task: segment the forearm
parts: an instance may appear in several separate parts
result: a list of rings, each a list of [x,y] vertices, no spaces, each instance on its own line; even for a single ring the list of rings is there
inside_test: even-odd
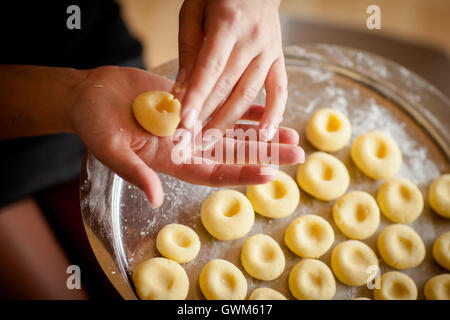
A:
[[[64,132],[73,132],[68,110],[76,97],[76,88],[86,77],[87,71],[64,68],[18,65],[0,65],[0,139],[9,139],[27,136],[31,136]]]

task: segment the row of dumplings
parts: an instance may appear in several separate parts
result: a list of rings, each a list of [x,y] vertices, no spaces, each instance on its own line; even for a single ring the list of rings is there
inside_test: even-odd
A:
[[[393,139],[382,132],[372,131],[358,137],[352,145],[351,154],[354,163],[369,177],[375,179],[386,179],[377,192],[376,201],[368,192],[354,191],[345,194],[350,183],[350,177],[344,164],[334,156],[325,152],[313,152],[297,170],[297,183],[305,192],[322,201],[337,200],[332,207],[333,220],[340,231],[350,239],[334,246],[331,257],[331,269],[318,258],[328,251],[334,242],[334,233],[330,223],[318,215],[303,215],[293,220],[285,231],[284,242],[289,249],[303,259],[292,268],[289,275],[289,289],[296,299],[332,299],[337,288],[333,274],[343,283],[350,286],[361,286],[368,283],[368,267],[379,267],[378,258],[371,248],[361,241],[373,235],[379,227],[380,211],[390,220],[396,223],[385,228],[379,235],[377,241],[378,252],[387,265],[399,270],[417,267],[425,258],[425,247],[421,238],[410,226],[404,225],[418,219],[423,209],[423,198],[419,188],[405,178],[392,177],[401,166],[401,152]],[[246,196],[234,190],[221,190],[209,196],[202,205],[201,218],[204,227],[214,238],[224,241],[242,238],[250,231],[254,223],[254,211],[268,218],[282,218],[293,214],[300,201],[300,192],[293,178],[279,170],[275,180],[266,184],[247,187]],[[153,258],[140,265],[132,275],[138,295],[143,299],[184,299],[188,293],[189,281],[185,271],[178,263],[185,263],[195,258],[200,249],[200,240],[195,231],[184,225],[170,224],[163,228],[158,235],[156,245],[161,254],[177,265],[177,274],[185,273],[182,277],[169,276],[168,267],[164,271],[147,270],[152,261],[162,262],[165,258]],[[279,244],[268,235],[258,234],[246,239],[241,251],[241,263],[246,272],[256,279],[268,281],[276,279],[284,272],[285,258]],[[247,294],[247,283],[242,271],[230,262],[223,259],[216,259],[207,263],[200,273],[199,282],[203,295],[208,299],[244,299]],[[313,115],[307,125],[307,139],[320,150],[332,152],[344,147],[350,139],[350,123],[343,114],[331,109],[321,109]],[[417,288],[413,280],[404,273],[393,271],[383,274],[374,292],[374,299],[417,299]],[[450,175],[444,175],[432,184],[429,197],[432,208],[443,217],[450,217]],[[430,279],[425,286],[425,296],[430,299],[449,299],[450,293],[445,289],[450,283],[450,274],[441,274]],[[434,259],[444,268],[450,271],[450,232],[445,232],[434,243],[433,252]],[[281,293],[269,288],[258,288],[250,295],[250,299],[286,299]],[[184,286],[173,286],[174,279],[183,279]]]

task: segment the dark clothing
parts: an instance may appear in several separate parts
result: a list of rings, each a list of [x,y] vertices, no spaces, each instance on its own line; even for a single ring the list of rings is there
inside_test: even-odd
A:
[[[68,1],[61,0],[53,1],[46,1],[3,1],[0,5],[0,29],[2,45],[1,54],[2,64],[24,64],[79,68],[80,69],[92,68],[101,65],[115,64],[141,54],[141,46],[128,32],[121,17],[119,8],[115,1],[102,0]],[[65,23],[72,14],[66,13],[68,7],[74,4],[80,7],[80,29],[69,30]]]
[[[131,66],[143,68],[141,57],[142,48],[138,41],[130,35],[121,17],[119,8],[115,1],[100,0],[70,1],[5,1],[0,4],[0,64],[23,64],[86,69],[104,65],[114,65]],[[85,147],[76,135],[67,134],[46,136],[23,138],[0,142],[0,207],[26,196],[31,195],[42,189],[73,178],[79,175]],[[80,9],[80,29],[68,29],[66,21],[75,11],[66,12],[69,5],[77,5]],[[0,94],[8,94],[8,92],[2,92],[0,87]]]

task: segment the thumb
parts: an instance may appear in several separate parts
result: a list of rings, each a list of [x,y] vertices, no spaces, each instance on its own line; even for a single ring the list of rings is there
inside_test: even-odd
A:
[[[126,148],[109,153],[103,157],[99,157],[99,160],[112,169],[116,173],[124,179],[141,189],[146,195],[152,208],[156,208],[161,206],[164,200],[164,194],[161,182],[156,172],[149,167],[145,163],[131,148],[125,147]]]
[[[188,85],[189,79],[195,64],[203,39],[203,12],[204,6],[203,1],[187,0],[182,5],[179,16],[179,34],[178,38],[179,56],[179,70],[173,92],[174,96],[182,103]]]

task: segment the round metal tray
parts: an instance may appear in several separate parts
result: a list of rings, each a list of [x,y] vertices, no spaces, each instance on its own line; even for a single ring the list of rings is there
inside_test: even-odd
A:
[[[423,298],[423,287],[426,280],[436,274],[444,272],[432,259],[431,247],[435,238],[443,232],[450,230],[450,220],[441,218],[430,210],[427,199],[427,191],[431,181],[444,172],[449,172],[450,163],[450,101],[432,86],[418,76],[397,64],[369,53],[331,45],[311,45],[302,47],[288,47],[285,51],[287,69],[289,80],[289,95],[283,125],[296,129],[300,135],[300,144],[308,154],[316,150],[306,141],[303,128],[310,114],[319,108],[328,107],[338,109],[348,116],[352,125],[352,141],[359,135],[367,131],[377,129],[389,133],[399,144],[404,160],[398,175],[409,179],[416,183],[423,193],[426,205],[421,217],[411,224],[424,240],[427,250],[426,260],[419,266],[405,271],[416,281],[419,289],[419,298]],[[217,189],[204,186],[192,185],[166,175],[160,174],[166,196],[163,206],[153,211],[142,192],[119,177],[88,153],[83,166],[80,188],[82,215],[88,237],[93,250],[102,268],[119,293],[126,299],[136,299],[130,277],[135,267],[144,260],[159,255],[155,247],[155,239],[158,232],[164,225],[175,222],[189,225],[199,234],[202,244],[199,256],[193,261],[184,265],[190,280],[188,299],[203,299],[198,283],[198,276],[201,269],[208,261],[217,258],[227,259],[242,269],[248,281],[248,294],[255,288],[262,286],[273,287],[292,299],[286,283],[290,269],[301,259],[287,249],[282,240],[284,232],[289,223],[299,215],[310,214],[320,215],[330,222],[335,232],[336,238],[333,246],[346,239],[333,223],[330,212],[333,202],[317,201],[301,190],[301,203],[292,216],[272,221],[256,214],[255,224],[249,234],[242,239],[224,242],[216,240],[207,233],[200,221],[200,207],[206,197]],[[286,269],[277,280],[267,282],[256,280],[244,272],[239,259],[241,246],[247,237],[260,232],[267,233],[280,243],[286,257]],[[350,190],[364,190],[374,195],[381,182],[372,180],[363,175],[350,160],[349,146],[334,154],[343,161],[350,172],[351,180]],[[358,296],[373,297],[368,287],[348,287],[337,281],[336,299],[348,299]],[[177,70],[177,63],[173,61],[152,71],[173,79]],[[382,216],[380,226],[375,234],[364,242],[377,252],[375,242],[377,235],[389,222]],[[295,177],[296,166],[285,166],[280,169]],[[319,259],[329,265],[331,249]],[[389,267],[381,262],[381,272],[390,271]],[[264,102],[264,91],[257,99]],[[245,187],[236,187],[240,191],[245,192]]]

